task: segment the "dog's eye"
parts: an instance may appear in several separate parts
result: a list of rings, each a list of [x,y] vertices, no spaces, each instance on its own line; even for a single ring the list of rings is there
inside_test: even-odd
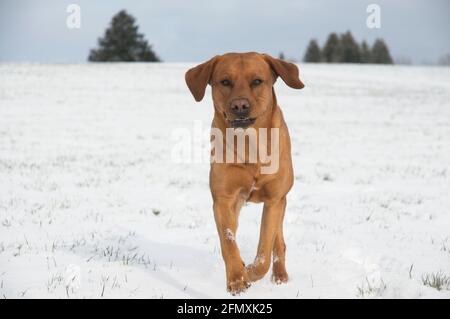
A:
[[[225,79],[219,82],[224,86],[230,86],[231,84],[231,82],[229,80]]]
[[[252,86],[256,86],[260,85],[263,81],[260,79],[254,79],[251,84]]]

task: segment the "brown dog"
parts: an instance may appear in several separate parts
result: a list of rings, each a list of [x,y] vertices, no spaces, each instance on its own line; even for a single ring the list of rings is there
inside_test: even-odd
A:
[[[284,283],[289,279],[285,267],[285,245],[283,235],[283,222],[286,203],[286,196],[293,184],[293,173],[289,133],[281,111],[278,105],[273,86],[279,75],[289,87],[300,89],[305,87],[299,78],[299,72],[296,65],[266,55],[253,53],[231,53],[215,57],[210,60],[191,69],[185,74],[186,83],[197,102],[204,98],[206,86],[211,85],[215,111],[212,127],[223,132],[224,145],[238,156],[234,141],[225,141],[226,131],[231,128],[252,128],[256,130],[260,142],[261,135],[259,128],[278,129],[278,135],[276,139],[269,135],[266,140],[267,144],[258,146],[274,153],[278,152],[279,167],[274,173],[262,174],[261,169],[265,163],[261,156],[254,162],[248,161],[250,146],[245,148],[245,160],[224,163],[212,162],[210,173],[210,187],[214,203],[213,207],[216,224],[220,239],[222,253],[226,268],[227,290],[233,294],[240,293],[250,286],[250,282],[262,278],[269,270],[273,250],[273,273],[272,278],[275,283]],[[264,203],[259,242],[255,261],[246,267],[240,256],[240,252],[235,240],[239,211],[246,201]]]

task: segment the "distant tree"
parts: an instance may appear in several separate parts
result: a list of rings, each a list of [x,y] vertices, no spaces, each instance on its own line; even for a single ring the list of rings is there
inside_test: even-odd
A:
[[[450,64],[450,54],[447,54],[443,56],[439,59],[438,64],[440,65],[449,66]]]
[[[358,63],[361,61],[360,54],[360,49],[358,44],[354,39],[350,31],[347,31],[347,32],[341,35],[340,38],[340,42],[341,48],[339,62],[344,63]]]
[[[124,10],[122,10],[113,17],[103,37],[98,40],[99,48],[91,50],[88,59],[89,61],[98,62],[136,61],[142,61],[157,62],[161,60],[155,53],[142,34],[138,32],[138,27],[135,23],[135,19]]]
[[[371,49],[365,40],[363,40],[360,46],[353,37],[350,31],[347,32],[338,36],[336,33],[330,33],[322,50],[314,39],[309,42],[304,58],[304,62],[316,62],[323,61],[329,63],[375,63],[392,64],[394,63],[387,46],[383,39],[377,39]],[[443,64],[450,63],[445,61],[450,60],[450,55],[442,58]]]
[[[371,59],[371,53],[370,49],[367,44],[365,40],[363,40],[360,47],[360,62],[363,63],[370,63]]]
[[[281,60],[285,60],[285,56],[283,52],[280,52],[278,58]]]
[[[341,47],[339,38],[336,33],[331,33],[328,37],[328,38],[322,51],[322,57],[325,62],[331,63],[335,63],[339,62],[340,58],[340,55]]]
[[[387,45],[385,43],[382,39],[376,39],[371,51],[371,61],[372,63],[385,64],[393,64],[393,61],[388,49]]]
[[[316,40],[314,39],[310,41],[308,46],[303,60],[305,61],[303,62],[315,62],[313,63],[321,62],[322,58],[322,56],[320,48]]]

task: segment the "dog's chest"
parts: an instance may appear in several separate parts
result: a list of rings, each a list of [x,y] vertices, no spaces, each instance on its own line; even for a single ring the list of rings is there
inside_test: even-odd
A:
[[[261,193],[261,189],[257,182],[253,182],[249,190],[248,195],[246,201],[249,202],[261,202],[262,200]]]
[[[256,182],[254,181],[251,186],[249,194],[251,195],[252,192],[257,190],[260,188],[256,186]]]

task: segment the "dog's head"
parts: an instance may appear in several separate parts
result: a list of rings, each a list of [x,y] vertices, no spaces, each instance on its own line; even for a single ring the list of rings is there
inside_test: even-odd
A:
[[[266,116],[273,105],[273,85],[278,77],[282,78],[285,83],[292,88],[301,89],[304,85],[299,78],[299,72],[296,65],[272,57],[267,54],[252,53],[230,53],[215,57],[187,71],[185,78],[188,86],[196,101],[201,101],[204,96],[207,84],[211,84],[213,101],[216,113],[223,118],[228,127],[240,127],[245,128],[255,123],[258,118]]]

